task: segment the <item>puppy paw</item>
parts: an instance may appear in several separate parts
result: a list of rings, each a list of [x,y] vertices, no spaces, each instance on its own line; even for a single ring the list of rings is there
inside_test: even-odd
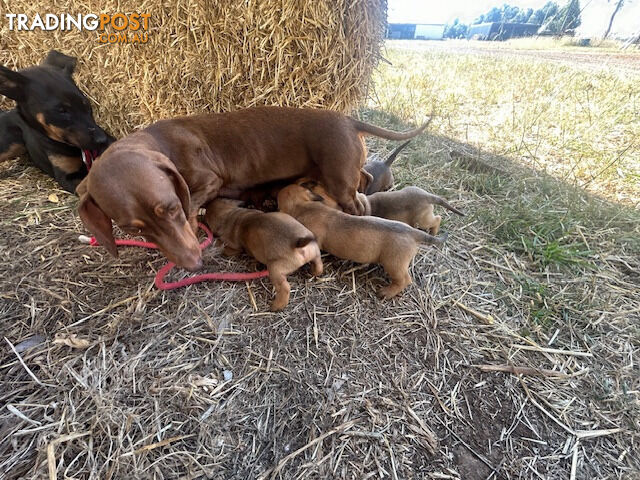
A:
[[[270,311],[274,312],[283,310],[287,305],[289,301],[282,301],[276,298],[272,303],[270,307]]]
[[[318,276],[322,275],[323,271],[323,265],[322,261],[319,259],[316,261],[312,261],[310,266],[311,274],[314,276]]]
[[[399,292],[397,288],[395,286],[389,285],[390,286],[382,287],[380,288],[377,293],[378,297],[382,299],[387,300],[392,298],[396,296]]]

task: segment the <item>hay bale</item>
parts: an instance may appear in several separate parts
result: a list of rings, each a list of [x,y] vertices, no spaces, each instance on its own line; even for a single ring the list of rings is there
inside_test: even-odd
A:
[[[386,0],[252,0],[215,2],[198,0],[167,2],[159,0],[85,0],[79,8],[77,2],[16,0],[11,3],[11,13],[27,13],[31,19],[36,13],[147,13],[151,14],[148,44],[99,44],[97,31],[10,31],[5,17],[0,24],[0,63],[13,68],[23,68],[39,62],[52,47],[79,58],[75,78],[80,87],[96,102],[95,111],[98,122],[119,137],[159,119],[180,115],[227,110],[265,104],[328,108],[347,112],[353,109],[365,95],[371,72],[377,61],[386,21]],[[11,102],[2,101],[1,108],[11,107]]]

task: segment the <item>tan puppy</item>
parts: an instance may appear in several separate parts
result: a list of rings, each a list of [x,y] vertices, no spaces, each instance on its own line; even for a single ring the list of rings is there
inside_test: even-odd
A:
[[[446,239],[438,238],[399,222],[368,216],[361,217],[350,215],[325,204],[321,196],[302,186],[294,184],[282,189],[278,195],[278,205],[280,210],[293,216],[313,232],[321,249],[341,258],[363,263],[380,263],[391,278],[391,284],[380,289],[378,295],[387,299],[395,296],[407,287],[412,281],[408,268],[411,261],[417,252],[420,244],[442,244]]]
[[[313,233],[289,215],[277,212],[264,213],[260,211],[238,207],[240,201],[219,198],[207,204],[205,218],[212,231],[224,241],[226,254],[240,253],[243,249],[269,269],[269,277],[277,293],[271,305],[271,311],[281,310],[288,305],[290,294],[290,287],[286,277],[303,265],[310,262],[313,275],[321,275],[323,268],[319,248]]]
[[[459,215],[464,216],[462,212],[451,205],[443,198],[427,192],[419,187],[409,186],[397,191],[387,192],[379,192],[369,195],[358,194],[358,199],[364,207],[365,214],[403,222],[414,227],[428,231],[432,235],[437,235],[441,221],[441,215],[434,215],[434,204],[439,205]],[[327,194],[317,190],[317,186],[311,189],[325,198]],[[331,199],[331,204],[338,205],[335,201]]]

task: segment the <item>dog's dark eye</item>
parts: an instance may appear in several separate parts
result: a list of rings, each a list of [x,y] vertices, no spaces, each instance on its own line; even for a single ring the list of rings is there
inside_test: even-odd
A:
[[[58,107],[58,113],[63,114],[64,114],[68,113],[68,109],[64,106],[62,105]]]

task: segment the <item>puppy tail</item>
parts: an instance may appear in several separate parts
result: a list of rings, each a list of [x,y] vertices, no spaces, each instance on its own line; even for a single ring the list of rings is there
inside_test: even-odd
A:
[[[405,140],[413,138],[423,132],[430,124],[433,117],[432,115],[426,123],[417,129],[406,132],[397,132],[389,130],[365,123],[355,119],[351,119],[352,122],[357,131],[366,134],[372,135],[390,140]]]
[[[434,204],[440,205],[441,206],[448,210],[453,212],[461,216],[465,216],[465,214],[461,211],[454,207],[450,204],[443,198],[439,196],[431,194],[429,194],[430,197],[430,201]]]
[[[300,248],[304,247],[315,240],[315,238],[312,234],[307,236],[298,238],[295,242],[293,246],[293,248]]]
[[[416,229],[415,235],[418,241],[423,244],[443,245],[446,241],[448,237],[448,232],[443,235],[437,237]]]
[[[410,139],[394,149],[392,153],[384,160],[384,164],[389,167],[390,167],[393,162],[397,156],[410,142]]]

